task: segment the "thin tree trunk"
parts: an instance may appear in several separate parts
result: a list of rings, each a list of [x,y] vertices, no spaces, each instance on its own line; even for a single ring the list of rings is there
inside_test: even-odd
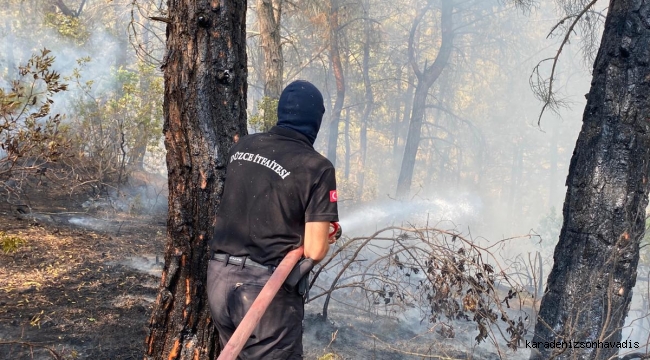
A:
[[[405,138],[405,133],[408,128],[407,124],[411,114],[413,102],[415,87],[415,74],[409,71],[407,83],[408,82],[406,91],[404,97],[404,110],[402,114],[402,119],[397,128],[396,139],[396,143],[397,145],[394,149],[394,156],[398,157],[399,155],[403,155],[402,151],[404,147],[401,143],[401,140]]]
[[[124,20],[125,5],[118,1],[112,1],[112,7],[114,14],[114,28],[116,39],[118,43],[115,55],[115,69],[125,68],[129,64],[128,50],[131,46],[128,42],[129,35],[127,29],[127,21]],[[121,92],[120,88],[117,92]]]
[[[350,110],[349,107],[346,111],[345,126],[344,134],[345,144],[345,180],[349,180],[350,171],[351,155],[350,132]]]
[[[364,15],[365,19],[364,24],[365,41],[364,42],[362,66],[363,66],[363,75],[365,91],[365,102],[360,131],[360,160],[359,167],[358,190],[358,198],[361,199],[364,192],[367,150],[367,130],[372,112],[374,100],[369,73],[371,26],[368,11],[370,6],[369,1],[366,1],[364,5]]]
[[[431,66],[426,66],[422,72],[418,69],[417,62],[413,53],[413,40],[419,24],[423,17],[429,9],[428,7],[424,8],[420,13],[414,22],[409,39],[409,46],[410,60],[418,81],[413,101],[413,108],[410,121],[408,135],[406,143],[398,181],[396,194],[398,198],[405,198],[409,194],[413,176],[417,153],[421,137],[421,129],[424,116],[427,96],[429,90],[441,74],[447,64],[453,48],[453,24],[452,17],[454,5],[452,0],[442,1],[441,10],[441,28],[442,38],[441,45],[435,60]]]
[[[167,55],[163,66],[165,83],[164,104],[165,122],[164,126],[169,192],[169,204],[165,261],[159,292],[153,310],[145,345],[145,359],[214,359],[218,351],[218,344],[208,305],[205,283],[209,253],[206,242],[212,235],[222,191],[228,152],[233,143],[234,135],[246,135],[246,100],[247,84],[245,15],[247,2],[231,0],[204,2],[184,1],[170,1],[169,15],[170,23],[167,27]]]
[[[329,37],[330,59],[336,83],[336,95],[335,104],[332,113],[329,134],[327,156],[334,166],[336,166],[336,156],[338,141],[339,129],[338,129],[345,96],[345,86],[343,68],[340,55],[339,40],[339,24],[338,15],[339,7],[338,0],[330,0],[330,9],[328,25],[329,27]]]
[[[7,46],[6,60],[7,64],[7,79],[10,84],[13,79],[12,77],[16,76],[17,70],[16,62],[14,54],[14,47],[13,45],[16,39],[12,27],[11,19],[8,16],[5,20],[5,31],[7,35],[6,41],[13,46]]]
[[[558,160],[558,139],[560,135],[558,130],[559,126],[554,126],[553,133],[550,139],[551,142],[550,147],[550,154],[549,158],[550,162],[549,177],[549,202],[548,200],[549,207],[555,203],[558,194],[556,183],[557,178]]]
[[[621,342],[621,333],[632,297],[632,289],[636,282],[640,243],[644,233],[646,208],[648,204],[648,179],[650,175],[650,133],[648,129],[648,115],[650,111],[650,68],[648,64],[648,49],[650,42],[650,3],[630,0],[610,1],[600,49],[594,65],[593,78],[583,117],[583,124],[572,158],[566,183],[568,187],[563,210],[564,219],[559,241],[554,254],[554,265],[548,279],[546,292],[543,298],[533,341],[584,341]],[[555,349],[542,347],[530,354],[532,359],[574,359],[614,359],[620,349],[593,345],[588,348]]]
[[[283,68],[284,63],[281,44],[280,25],[282,10],[282,0],[257,0],[257,11],[261,41],[261,46],[263,50],[264,60],[264,96],[270,104],[278,101],[282,90]],[[264,131],[268,131],[274,125],[275,114],[275,107],[267,106],[263,111]]]
[[[63,1],[64,0],[51,0],[52,4],[53,4],[66,16],[72,17],[76,17],[76,16],[75,12],[68,7]]]
[[[399,136],[400,122],[400,118],[403,99],[402,98],[402,66],[398,66],[396,76],[396,91],[394,99],[395,103],[394,107],[395,113],[393,123],[393,155],[394,159],[397,159]]]
[[[512,149],[512,155],[511,174],[509,183],[503,185],[508,189],[503,189],[508,191],[508,213],[510,218],[514,222],[520,217],[521,211],[520,207],[518,206],[518,202],[523,174],[523,157],[522,153],[523,149],[523,145],[520,141],[516,141]]]

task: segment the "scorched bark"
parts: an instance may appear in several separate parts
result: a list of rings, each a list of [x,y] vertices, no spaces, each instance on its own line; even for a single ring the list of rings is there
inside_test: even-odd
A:
[[[209,254],[206,243],[212,234],[218,205],[222,194],[228,152],[236,135],[246,135],[246,98],[247,84],[245,20],[246,1],[224,0],[170,0],[168,4],[167,51],[163,66],[165,83],[164,104],[165,123],[164,128],[169,191],[169,206],[165,260],[160,289],[154,307],[145,344],[145,359],[214,359],[218,349],[215,332],[209,312],[205,287],[207,266]]]
[[[554,254],[554,264],[542,302],[533,341],[621,342],[621,332],[629,307],[636,278],[636,270],[639,259],[639,245],[644,233],[646,210],[648,202],[648,184],[650,153],[649,117],[650,113],[650,2],[635,0],[611,0],[600,48],[594,66],[592,83],[583,117],[583,125],[573,155],[566,184],[568,188],[563,209],[564,219],[559,241]],[[609,359],[616,356],[619,348],[591,348],[562,349],[542,348],[532,352],[531,359]]]

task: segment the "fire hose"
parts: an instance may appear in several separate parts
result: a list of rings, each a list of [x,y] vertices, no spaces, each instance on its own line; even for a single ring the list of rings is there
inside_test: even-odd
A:
[[[303,256],[303,247],[301,246],[287,253],[264,286],[228,342],[222,350],[217,360],[235,360],[271,302],[280,288],[284,283],[292,270]],[[340,225],[336,222],[330,222],[329,237],[337,239],[341,237],[342,231]]]

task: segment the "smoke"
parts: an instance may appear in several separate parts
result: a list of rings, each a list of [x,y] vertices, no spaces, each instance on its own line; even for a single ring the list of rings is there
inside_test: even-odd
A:
[[[78,226],[88,228],[94,230],[98,230],[102,231],[107,229],[110,225],[110,223],[106,221],[100,219],[85,217],[75,217],[68,219],[68,223]]]
[[[158,277],[162,276],[162,270],[164,263],[163,264],[164,259],[163,259],[157,255],[146,254],[139,256],[129,257],[120,262],[120,264],[134,269],[144,273]]]
[[[129,18],[123,15],[131,10],[132,1],[114,1],[109,4],[98,2],[88,3],[80,17],[59,22],[56,13],[45,4],[28,8],[16,2],[10,2],[0,13],[4,22],[0,23],[0,87],[10,88],[12,80],[18,79],[18,67],[26,64],[31,56],[47,48],[55,58],[52,69],[60,74],[63,82],[68,84],[68,90],[54,94],[50,115],[62,114],[64,123],[72,125],[72,131],[76,130],[78,124],[93,123],[85,126],[94,130],[92,137],[87,129],[79,132],[84,137],[82,145],[104,147],[100,150],[94,149],[94,154],[107,157],[100,160],[116,162],[104,150],[116,152],[109,134],[115,131],[118,114],[108,115],[92,113],[98,109],[103,110],[111,107],[107,105],[121,93],[125,77],[139,75],[134,51],[128,41],[127,27]],[[148,184],[140,180],[121,186],[119,193],[109,186],[101,195],[106,197],[105,204],[95,202],[85,207],[105,208],[141,214],[148,213],[159,213],[166,209],[166,180],[156,179]],[[145,152],[145,169],[164,174],[164,152],[161,140],[158,149]],[[128,123],[131,128],[125,127],[127,139],[136,120],[121,119],[122,123]],[[103,173],[94,174],[92,168],[89,173],[102,181]],[[117,73],[120,66],[128,67],[125,72]],[[100,225],[80,223],[79,225],[92,227]],[[95,119],[101,115],[105,115],[108,119]],[[103,134],[95,130],[103,126]],[[157,121],[152,119],[146,120],[147,124]],[[0,157],[5,154],[0,149]],[[118,149],[116,157],[121,154]]]
[[[87,40],[81,43],[61,35],[57,31],[50,27],[42,25],[36,25],[31,28],[38,34],[26,33],[24,28],[16,28],[18,24],[22,24],[26,21],[30,21],[36,24],[43,24],[45,20],[43,14],[33,14],[34,19],[22,19],[15,12],[5,11],[5,31],[0,32],[0,75],[0,85],[6,87],[9,83],[9,79],[16,79],[18,71],[18,66],[26,64],[27,60],[34,54],[45,48],[51,51],[56,59],[52,68],[64,77],[72,76],[72,70],[79,67],[77,61],[86,57],[90,59],[80,74],[80,80],[84,83],[91,80],[102,85],[96,90],[103,91],[112,87],[110,73],[115,64],[115,54],[118,50],[120,43],[115,36],[99,26],[91,28]],[[57,93],[52,109],[53,114],[58,113],[65,114],[71,111],[70,106],[75,95],[72,91]]]
[[[391,199],[374,201],[355,205],[350,208],[342,207],[340,211],[340,223],[345,234],[350,237],[368,234],[388,226],[435,226],[450,227],[467,226],[478,221],[483,205],[479,195],[468,193],[452,193],[444,195],[440,195],[409,201],[402,201]]]

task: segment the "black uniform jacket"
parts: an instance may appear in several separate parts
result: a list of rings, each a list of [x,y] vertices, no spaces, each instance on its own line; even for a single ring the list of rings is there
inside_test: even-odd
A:
[[[277,265],[288,252],[301,244],[307,222],[338,221],[336,184],[334,168],[330,161],[314,150],[307,138],[299,132],[275,126],[267,133],[254,134],[242,137],[232,148],[229,156],[223,195],[218,214],[215,232],[210,244],[211,250],[237,256],[249,256],[251,260],[267,265]]]

